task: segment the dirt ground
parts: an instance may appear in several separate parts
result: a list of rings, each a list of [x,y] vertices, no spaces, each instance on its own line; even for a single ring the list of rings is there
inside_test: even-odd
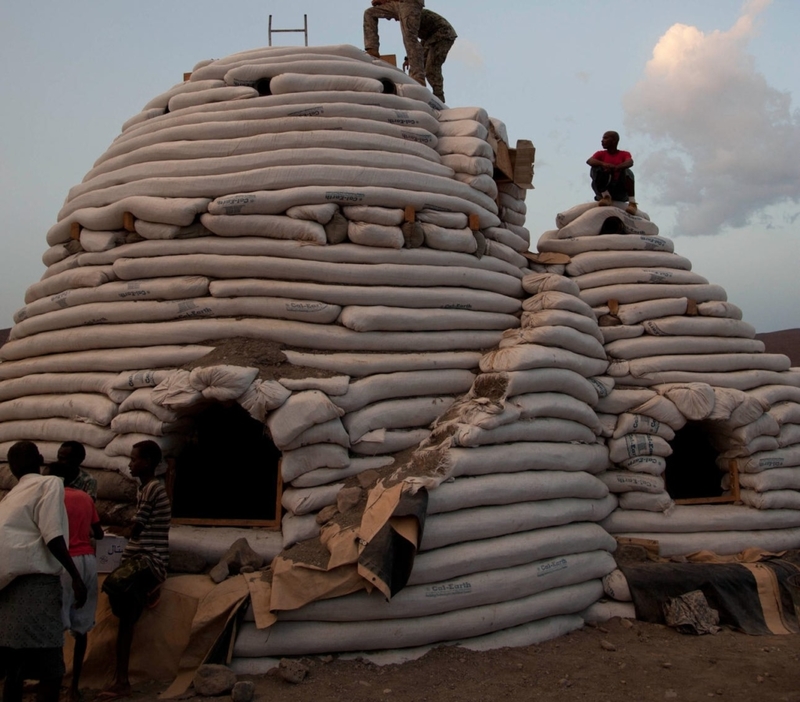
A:
[[[294,686],[274,674],[247,678],[255,681],[257,702],[371,702],[375,701],[442,702],[525,700],[609,702],[668,700],[698,701],[714,698],[737,702],[800,702],[800,635],[758,637],[725,630],[716,636],[690,637],[663,626],[616,619],[597,627],[590,626],[560,639],[529,647],[477,653],[458,648],[436,648],[418,661],[380,667],[360,660],[304,659],[310,670],[305,681]],[[140,685],[131,699],[135,702],[155,702],[163,684]],[[94,694],[86,690],[83,702],[93,702]]]

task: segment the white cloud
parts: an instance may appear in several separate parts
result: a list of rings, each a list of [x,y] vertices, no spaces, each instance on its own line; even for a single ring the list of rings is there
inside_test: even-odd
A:
[[[768,7],[772,0],[750,0],[732,29],[705,33],[695,27],[679,24],[672,26],[659,41],[645,70],[645,77],[624,97],[627,130],[644,134],[656,141],[661,147],[640,163],[643,178],[660,186],[660,203],[677,207],[677,233],[694,235],[715,234],[725,227],[741,227],[754,220],[767,206],[800,198],[800,119],[792,107],[791,95],[772,88],[756,69],[754,59],[748,52],[748,41],[756,33],[758,16]]]

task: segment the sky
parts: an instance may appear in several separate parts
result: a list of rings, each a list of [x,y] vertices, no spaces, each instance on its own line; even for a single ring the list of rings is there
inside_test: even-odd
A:
[[[511,141],[530,139],[536,147],[535,190],[528,193],[528,223],[533,242],[554,224],[556,214],[592,197],[585,160],[600,148],[601,133],[612,128],[623,135],[619,146],[634,155],[638,203],[699,274],[722,286],[759,333],[800,327],[800,73],[795,69],[800,62],[800,3],[795,0],[673,0],[664,2],[581,0],[426,0],[427,7],[447,17],[459,35],[443,69],[448,106],[480,106],[507,124]],[[363,44],[361,19],[367,0],[212,1],[208,0],[34,0],[3,0],[0,10],[0,178],[0,328],[11,326],[13,313],[23,305],[24,290],[42,276],[45,236],[66,196],[120,132],[121,125],[152,98],[177,83],[197,62],[267,45],[269,14],[275,28],[300,28],[307,13],[310,45]],[[382,53],[404,54],[398,24],[381,22]],[[302,35],[277,34],[274,45],[302,44]]]

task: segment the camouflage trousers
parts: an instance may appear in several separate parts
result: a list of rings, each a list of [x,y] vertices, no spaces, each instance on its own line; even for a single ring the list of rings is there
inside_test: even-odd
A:
[[[445,99],[444,95],[442,67],[451,48],[455,40],[453,39],[444,39],[423,45],[424,56],[425,74],[428,82],[434,95],[444,103]]]
[[[402,35],[406,53],[410,64],[409,75],[420,83],[425,85],[425,76],[423,50],[418,38],[421,14],[423,3],[415,0],[393,0],[382,5],[368,8],[364,13],[363,27],[364,33],[364,49],[379,52],[378,19],[385,19],[396,20],[400,22]]]

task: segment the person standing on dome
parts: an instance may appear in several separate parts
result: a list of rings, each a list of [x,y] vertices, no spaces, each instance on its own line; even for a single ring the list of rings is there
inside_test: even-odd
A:
[[[628,202],[626,212],[633,215],[637,214],[638,209],[635,197],[635,185],[633,173],[630,169],[634,163],[630,152],[617,149],[620,137],[616,131],[608,131],[603,134],[601,142],[603,150],[595,153],[586,162],[590,167],[591,184],[595,194],[595,198],[599,206],[610,206],[615,201]]]
[[[423,49],[419,39],[421,16],[424,6],[424,0],[372,0],[372,6],[364,11],[363,26],[365,51],[375,58],[380,58],[380,45],[378,29],[378,19],[385,19],[400,21],[404,45],[409,63],[409,76],[421,84],[425,86],[425,74]]]
[[[444,103],[445,99],[444,95],[442,67],[451,48],[457,37],[455,30],[445,18],[427,9],[422,9],[419,31],[419,36],[423,49],[425,75],[434,95]],[[408,68],[410,63],[407,56],[403,65],[404,70]]]

